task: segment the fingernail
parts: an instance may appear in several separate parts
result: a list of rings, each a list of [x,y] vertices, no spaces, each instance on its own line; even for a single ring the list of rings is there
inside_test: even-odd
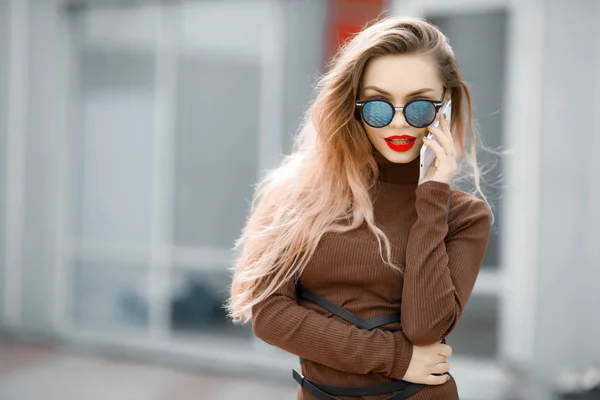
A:
[[[446,380],[447,381],[449,381],[451,377],[449,376],[451,375],[447,375]]]

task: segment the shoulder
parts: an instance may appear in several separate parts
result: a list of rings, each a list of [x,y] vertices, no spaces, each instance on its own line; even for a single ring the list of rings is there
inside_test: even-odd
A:
[[[456,189],[451,189],[449,199],[449,221],[451,228],[458,229],[462,227],[470,226],[474,224],[479,225],[484,229],[490,230],[492,219],[492,213],[487,203],[473,194]]]

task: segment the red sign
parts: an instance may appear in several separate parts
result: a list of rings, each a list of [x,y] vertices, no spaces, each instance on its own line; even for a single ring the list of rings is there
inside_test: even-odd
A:
[[[344,42],[357,33],[368,23],[383,15],[385,0],[329,0],[329,12],[325,58],[327,62]]]

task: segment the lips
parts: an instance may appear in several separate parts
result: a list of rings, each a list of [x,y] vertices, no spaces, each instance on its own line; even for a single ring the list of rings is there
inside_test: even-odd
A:
[[[407,135],[403,135],[401,136],[392,136],[385,138],[387,144],[393,151],[400,152],[405,152],[411,149],[414,145],[416,141],[416,137],[411,136]]]

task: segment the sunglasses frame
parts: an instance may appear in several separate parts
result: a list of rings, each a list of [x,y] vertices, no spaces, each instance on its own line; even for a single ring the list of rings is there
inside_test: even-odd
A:
[[[361,118],[366,124],[374,128],[382,128],[388,126],[392,122],[395,115],[399,110],[402,110],[403,115],[407,123],[412,126],[416,128],[423,128],[432,124],[435,120],[435,115],[437,115],[443,103],[444,97],[445,99],[446,88],[444,88],[441,99],[438,101],[422,98],[416,98],[411,100],[407,103],[405,105],[396,107],[388,100],[384,98],[376,98],[365,100],[356,100],[356,114],[357,118]],[[434,119],[426,125],[422,126],[416,126],[410,123],[406,117],[404,110],[407,106],[417,101],[425,101],[430,103],[434,105],[435,110]],[[368,123],[365,119],[363,113],[364,105],[374,101],[381,101],[388,104],[394,111],[393,115],[389,122],[385,125],[381,126],[374,126]]]

